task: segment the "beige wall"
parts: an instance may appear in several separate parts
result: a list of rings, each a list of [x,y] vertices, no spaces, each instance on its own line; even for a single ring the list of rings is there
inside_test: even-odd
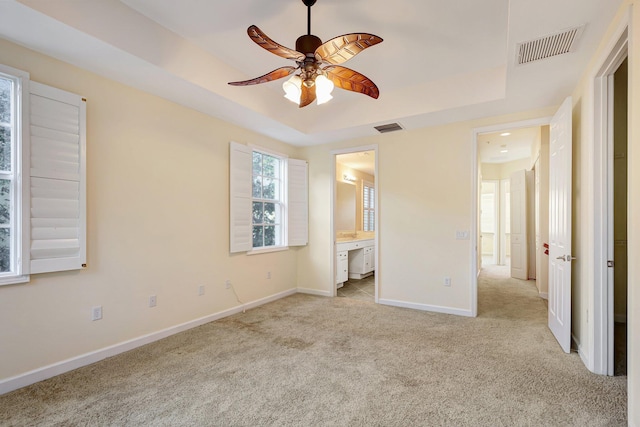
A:
[[[250,256],[229,254],[228,141],[255,144],[294,156],[299,154],[291,147],[41,55],[0,39],[0,63],[30,72],[33,80],[80,94],[87,98],[88,267],[82,271],[33,275],[29,284],[0,286],[0,380],[234,307],[238,305],[231,290],[225,289],[224,280],[230,278],[242,301],[249,302],[297,287],[296,250]],[[90,320],[91,306],[103,305],[104,319],[94,322]],[[157,294],[157,307],[148,309],[148,296]],[[197,285],[206,285],[205,296],[198,297]],[[271,271],[271,280],[266,279],[266,271]]]
[[[531,160],[529,158],[525,158],[503,163],[481,163],[482,180],[494,180],[509,179],[512,173],[521,170],[531,170]]]
[[[472,229],[471,206],[475,201],[471,186],[473,142],[470,137],[474,128],[549,116],[554,109],[545,109],[539,111],[455,124],[387,134],[340,143],[305,148],[303,152],[310,165],[310,206],[311,218],[310,245],[300,251],[299,266],[299,280],[305,282],[305,287],[330,293],[332,283],[331,263],[332,255],[330,213],[330,190],[332,179],[332,150],[372,145],[378,145],[379,229],[379,261],[377,265],[380,299],[407,302],[423,308],[443,307],[464,312],[471,312],[470,285],[471,274],[470,270],[471,256],[470,240],[455,240],[455,232]],[[442,286],[445,275],[452,278],[452,287]]]

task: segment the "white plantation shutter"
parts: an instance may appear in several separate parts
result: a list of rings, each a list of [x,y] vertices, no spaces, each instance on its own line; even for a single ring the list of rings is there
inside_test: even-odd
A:
[[[230,253],[249,251],[252,249],[252,221],[251,212],[252,190],[252,149],[247,146],[230,141]]]
[[[86,105],[80,96],[31,81],[30,91],[30,273],[38,273],[79,269],[85,266],[86,260]]]
[[[302,246],[308,244],[308,166],[306,161],[293,159],[288,159],[288,246]]]
[[[363,227],[364,231],[374,231],[375,225],[375,190],[373,184],[365,182],[363,188]]]

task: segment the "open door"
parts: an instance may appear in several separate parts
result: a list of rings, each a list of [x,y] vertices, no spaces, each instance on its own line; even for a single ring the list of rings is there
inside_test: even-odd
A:
[[[550,161],[549,184],[549,287],[548,314],[548,325],[564,351],[569,354],[571,342],[571,262],[573,258],[571,254],[572,176],[572,100],[569,96],[563,103],[553,118],[550,125]]]
[[[523,280],[528,280],[527,222],[527,209],[526,170],[515,171],[510,177],[510,231],[511,277]]]

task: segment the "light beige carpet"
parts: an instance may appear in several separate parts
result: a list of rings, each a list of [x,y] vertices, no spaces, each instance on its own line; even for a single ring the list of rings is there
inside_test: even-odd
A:
[[[563,354],[546,326],[546,309],[531,283],[501,278],[486,272],[480,279],[478,319],[381,306],[347,298],[327,298],[297,295],[203,326],[0,397],[0,426],[148,425],[231,426],[617,426],[627,425],[626,377],[601,377],[588,372],[576,354]]]

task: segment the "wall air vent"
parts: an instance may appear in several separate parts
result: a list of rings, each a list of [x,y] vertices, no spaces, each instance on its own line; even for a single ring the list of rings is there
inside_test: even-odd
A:
[[[387,124],[373,127],[379,132],[384,133],[392,132],[402,130],[404,129],[397,123],[389,123],[391,124]]]
[[[516,51],[517,55],[516,61],[518,65],[526,64],[532,62],[564,54],[575,51],[579,39],[585,27],[583,24],[582,26],[573,28],[557,33],[526,42],[518,43]]]

